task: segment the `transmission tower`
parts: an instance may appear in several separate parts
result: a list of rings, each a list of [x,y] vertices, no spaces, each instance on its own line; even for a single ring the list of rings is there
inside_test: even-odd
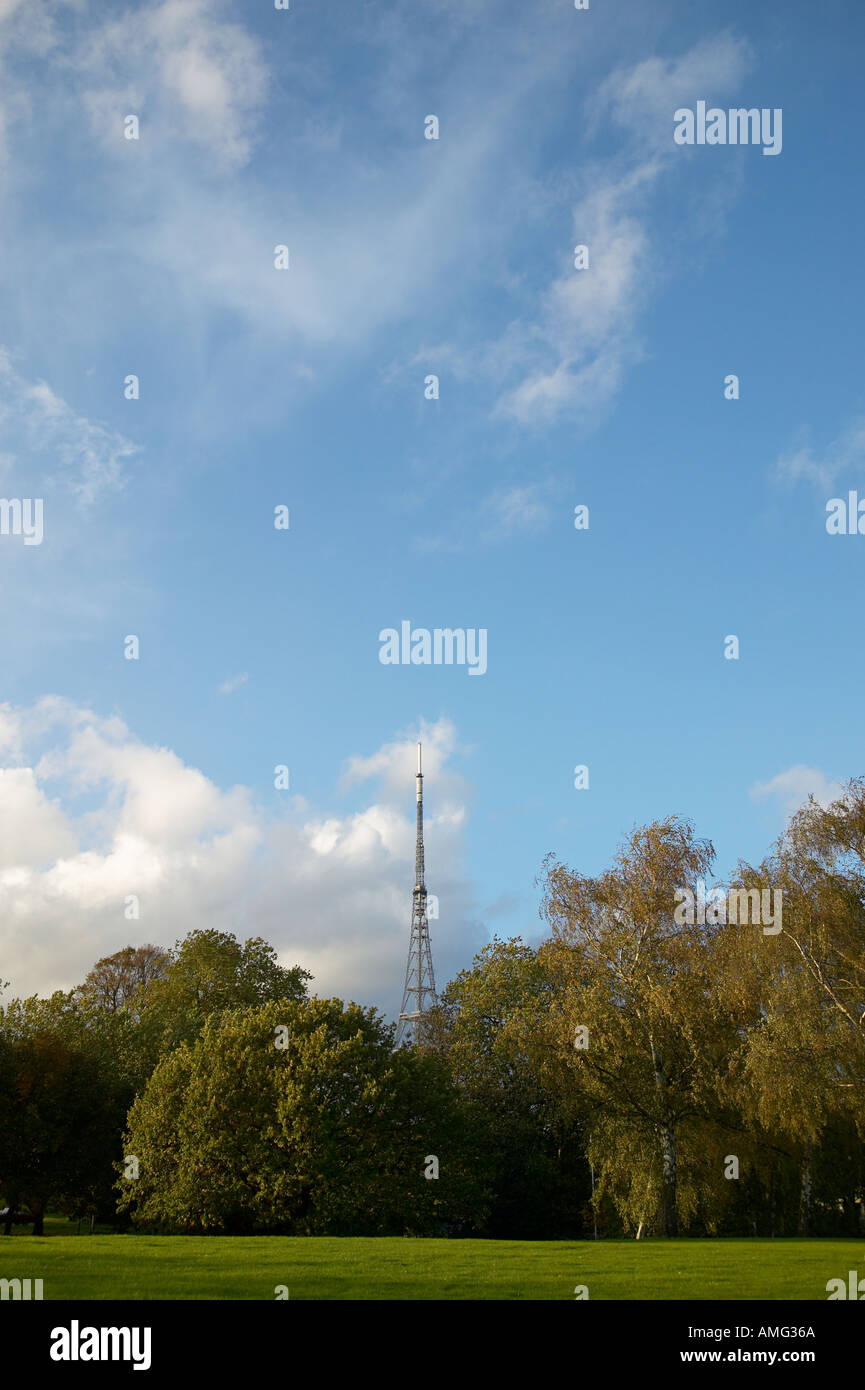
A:
[[[427,895],[424,877],[423,813],[421,755],[421,743],[418,742],[416,863],[415,882],[413,893],[411,931],[403,998],[398,1020],[396,1046],[419,1042],[421,1035],[423,1019],[431,1004],[437,1002],[430,941],[427,908]]]

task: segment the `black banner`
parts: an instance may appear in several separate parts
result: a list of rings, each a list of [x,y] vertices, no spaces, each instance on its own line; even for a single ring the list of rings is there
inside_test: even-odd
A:
[[[808,1370],[824,1379],[861,1355],[863,1312],[826,1303],[580,1302],[566,1309],[543,1303],[437,1303],[434,1320],[421,1333],[424,1309],[371,1301],[334,1305],[285,1300],[267,1306],[250,1302],[7,1302],[0,1305],[5,1371],[24,1367],[61,1381],[71,1375],[91,1377],[101,1371],[162,1377],[168,1372],[261,1375],[272,1362],[291,1378],[314,1357],[326,1362],[329,1377],[337,1367],[374,1359],[379,1373],[387,1373],[388,1345],[396,1362],[405,1360],[404,1331],[407,1315],[430,1348],[423,1360],[424,1376],[457,1375],[448,1338],[467,1335],[488,1376],[500,1364],[516,1369],[515,1356],[530,1357],[544,1375],[554,1370],[550,1348],[524,1340],[537,1327],[556,1335],[555,1362],[559,1365],[565,1337],[566,1357],[576,1377],[589,1364],[610,1374],[652,1370],[664,1373],[677,1366],[686,1375],[713,1366]]]

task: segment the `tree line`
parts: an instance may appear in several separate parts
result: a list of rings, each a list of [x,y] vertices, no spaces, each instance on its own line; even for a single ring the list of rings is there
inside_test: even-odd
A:
[[[865,1229],[865,782],[857,779],[829,807],[809,800],[762,862],[738,865],[731,887],[749,904],[771,891],[777,904],[772,929],[718,913],[719,889],[700,913],[677,911],[685,893],[711,880],[715,852],[686,819],[672,817],[632,831],[605,872],[584,876],[550,856],[539,878],[546,935],[537,945],[495,939],[443,991],[414,1047],[394,1049],[394,1029],[374,1008],[309,996],[309,972],[283,968],[269,943],[211,930],[193,931],[172,949],[131,946],[98,962],[79,988],[11,1002],[0,1011],[0,1189],[10,1210],[26,1204],[39,1233],[46,1210],[149,1231],[234,1233],[474,1235],[531,1239],[653,1234],[858,1234]]]

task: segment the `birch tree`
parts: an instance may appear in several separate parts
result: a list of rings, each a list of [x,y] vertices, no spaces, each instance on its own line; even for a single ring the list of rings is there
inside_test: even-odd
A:
[[[719,1087],[735,1035],[735,1019],[720,1007],[713,980],[716,927],[675,922],[676,892],[708,874],[715,855],[711,843],[695,838],[690,822],[672,817],[635,830],[621,848],[611,868],[594,879],[572,872],[553,860],[546,861],[544,910],[553,934],[541,952],[557,985],[558,1004],[549,1016],[547,1045],[554,1050],[572,1083],[589,1097],[595,1108],[589,1154],[601,1175],[600,1192],[611,1194],[627,1227],[644,1223],[671,1237],[698,1206],[700,1187],[713,1181],[707,1135],[722,1119]]]

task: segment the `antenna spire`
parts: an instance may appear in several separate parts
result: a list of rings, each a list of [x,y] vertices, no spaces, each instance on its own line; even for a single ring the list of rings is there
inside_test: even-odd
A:
[[[397,1045],[421,1041],[422,1021],[430,1005],[437,1001],[430,943],[425,878],[423,829],[423,782],[421,741],[417,742],[418,757],[416,781],[417,818],[415,870],[410,941],[402,1006],[399,1014],[396,1038]]]

